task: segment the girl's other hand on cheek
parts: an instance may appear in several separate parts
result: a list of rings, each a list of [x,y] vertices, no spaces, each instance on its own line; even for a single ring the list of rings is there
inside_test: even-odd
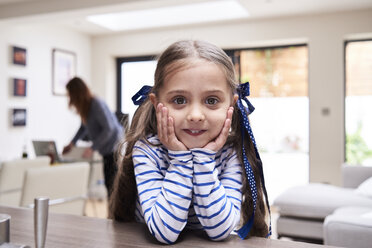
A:
[[[225,145],[229,132],[231,125],[232,117],[234,108],[230,106],[227,112],[227,116],[221,131],[219,135],[212,141],[207,144],[204,148],[207,149],[211,150],[215,152],[219,151]]]
[[[161,103],[160,102],[157,106],[156,111],[157,125],[158,137],[160,141],[168,150],[179,151],[184,151],[188,150],[184,144],[180,141],[178,139],[175,134],[173,118],[168,115],[168,109]]]

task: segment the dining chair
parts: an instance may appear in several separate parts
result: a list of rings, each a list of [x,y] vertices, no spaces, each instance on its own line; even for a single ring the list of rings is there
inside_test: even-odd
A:
[[[19,207],[21,197],[24,175],[24,173],[27,169],[34,168],[48,167],[50,163],[50,158],[47,156],[42,156],[32,159],[19,159],[8,161],[2,162],[0,169],[0,205]]]
[[[51,212],[71,214],[80,215],[84,215],[85,204],[87,197],[88,185],[90,166],[88,162],[79,162],[77,163],[71,163],[52,166],[48,168],[38,168],[26,170],[25,174],[20,206],[32,208],[34,207],[34,199],[38,197],[49,197],[49,211]]]

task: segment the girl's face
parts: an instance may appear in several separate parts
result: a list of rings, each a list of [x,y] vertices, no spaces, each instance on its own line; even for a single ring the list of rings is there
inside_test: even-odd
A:
[[[158,96],[154,104],[162,103],[169,110],[169,114],[174,120],[175,133],[177,137],[188,149],[195,148],[202,148],[219,135],[226,119],[228,108],[233,105],[233,96],[223,71],[220,67],[213,63],[202,59],[192,60],[191,65],[177,71],[166,77],[163,85],[159,90]]]

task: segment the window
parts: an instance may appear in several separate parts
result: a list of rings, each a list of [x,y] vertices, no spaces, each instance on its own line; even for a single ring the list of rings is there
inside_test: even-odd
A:
[[[345,77],[346,81],[345,104],[345,126],[346,142],[345,146],[346,154],[346,162],[350,164],[372,165],[372,117],[370,107],[372,103],[372,40],[365,40],[363,41],[347,41],[345,47]]]
[[[309,109],[308,86],[308,49],[306,45],[291,46],[228,51],[228,54],[232,57],[241,82],[250,81],[250,100],[256,109],[250,118],[260,154],[263,161],[270,203],[284,190],[292,186],[307,183],[309,179]]]
[[[122,58],[117,60],[117,64],[119,75],[118,80],[118,84],[117,107],[118,111],[129,115],[129,124],[131,121],[134,113],[137,108],[133,103],[131,97],[140,90],[142,86],[147,85],[153,86],[154,82],[154,75],[157,61],[151,56],[147,56],[145,57]]]

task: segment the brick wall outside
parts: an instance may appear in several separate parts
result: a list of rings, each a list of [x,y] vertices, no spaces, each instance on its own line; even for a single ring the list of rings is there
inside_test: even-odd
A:
[[[346,96],[353,96],[372,95],[372,41],[361,41],[359,42],[351,42],[347,44],[346,51]]]
[[[241,72],[241,82],[249,81],[251,86],[251,97],[277,97],[308,96],[308,50],[307,46],[297,46],[295,47],[278,48],[249,50],[244,50],[240,52]]]

